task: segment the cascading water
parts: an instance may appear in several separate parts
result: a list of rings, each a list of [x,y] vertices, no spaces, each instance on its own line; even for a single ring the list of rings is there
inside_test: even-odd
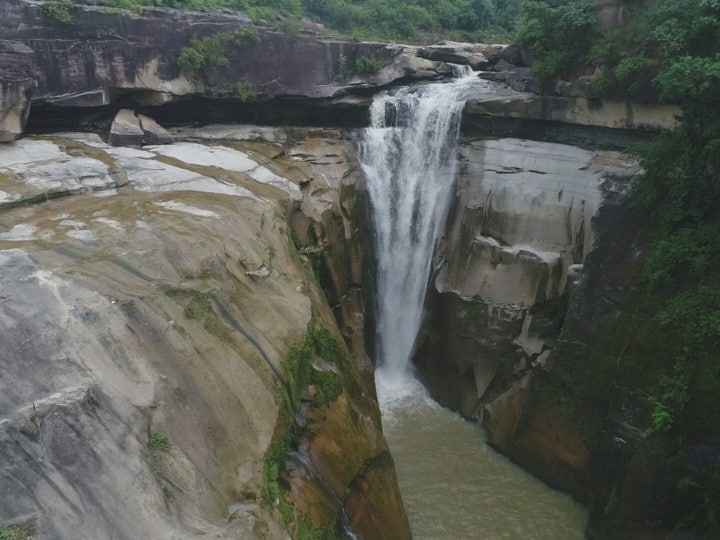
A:
[[[487,84],[468,73],[452,82],[398,90],[377,96],[371,106],[371,126],[365,130],[360,145],[360,160],[368,180],[376,244],[377,268],[376,272],[377,324],[376,379],[384,430],[394,456],[407,513],[415,540],[546,539],[582,539],[586,512],[578,503],[550,489],[487,447],[482,430],[435,404],[413,376],[410,361],[421,320],[434,243],[453,188],[456,169],[456,148],[463,104],[471,96],[488,90]]]
[[[467,67],[461,77],[449,83],[403,89],[379,95],[371,105],[371,126],[365,130],[360,147],[360,161],[367,176],[376,242],[377,268],[377,353],[378,377],[388,384],[407,377],[410,358],[420,323],[435,238],[453,186],[456,166],[456,145],[464,103],[471,96],[487,88],[487,83],[477,78]]]

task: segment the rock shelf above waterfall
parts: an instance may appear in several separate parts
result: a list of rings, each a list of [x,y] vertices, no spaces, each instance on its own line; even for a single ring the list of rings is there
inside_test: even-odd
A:
[[[607,177],[630,177],[636,172],[636,167],[617,152],[592,152],[570,146],[512,139],[468,141],[460,149],[461,163],[458,178],[458,198],[450,217],[440,256],[444,263],[436,279],[437,290],[442,293],[452,291],[465,298],[482,298],[491,304],[515,304],[527,307],[559,297],[565,291],[568,266],[581,263],[592,245],[592,219],[603,199],[601,187]]]

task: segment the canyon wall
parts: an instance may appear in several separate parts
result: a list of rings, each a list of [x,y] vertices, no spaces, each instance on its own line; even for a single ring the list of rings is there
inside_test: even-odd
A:
[[[353,531],[365,538],[409,538],[409,532],[388,448],[380,428],[379,412],[362,342],[349,351],[314,275],[309,253],[297,253],[290,224],[301,219],[321,237],[355,235],[345,213],[354,201],[352,148],[339,133],[220,127],[175,132],[175,138],[195,141],[138,149],[110,147],[94,134],[66,133],[5,144],[0,152],[0,221],[2,384],[0,448],[4,472],[0,497],[0,529],[14,523],[43,538],[195,538],[209,534],[219,538],[277,538],[302,536],[316,529],[340,537]],[[325,233],[322,220],[331,214],[338,220]],[[204,140],[222,132],[222,142]]]
[[[109,536],[282,538],[316,529],[371,538],[406,538],[409,534],[388,449],[381,432],[372,376],[372,243],[362,176],[356,162],[353,132],[330,129],[217,126],[173,129],[178,145],[138,149],[109,147],[100,137],[86,133],[35,135],[0,147],[0,260],[2,264],[3,385],[1,454],[13,473],[3,479],[0,527],[17,522],[44,536],[90,538]],[[602,416],[588,403],[603,399],[608,363],[619,366],[632,342],[628,334],[654,316],[640,298],[645,215],[622,202],[638,166],[615,151],[673,125],[675,108],[604,101],[583,94],[541,97],[528,92],[527,71],[498,61],[498,47],[448,45],[423,48],[282,34],[242,16],[149,9],[142,15],[105,9],[89,0],[72,8],[73,24],[52,20],[34,0],[7,0],[0,9],[0,141],[49,130],[107,131],[118,108],[130,107],[173,125],[210,121],[362,126],[372,94],[394,85],[441,79],[452,71],[446,60],[494,70],[495,88],[466,106],[456,195],[440,238],[415,363],[436,399],[487,427],[490,443],[535,474],[591,506],[590,534],[598,538],[662,537],[662,519],[696,502],[677,485],[697,481],[717,454],[702,444],[688,446],[681,463],[667,464],[645,436],[651,403],[628,392]],[[227,48],[227,64],[183,73],[176,60],[191,39],[253,28]],[[358,73],[354,65],[362,56],[381,62],[376,73]],[[135,520],[112,510],[126,507]]]

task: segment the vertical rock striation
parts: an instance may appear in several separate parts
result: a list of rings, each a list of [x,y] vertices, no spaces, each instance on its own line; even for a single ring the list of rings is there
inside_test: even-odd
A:
[[[528,384],[534,373],[548,365],[565,317],[569,289],[582,272],[582,265],[594,247],[593,222],[605,201],[603,186],[611,181],[629,182],[637,167],[618,153],[589,151],[570,146],[512,139],[469,140],[461,148],[456,200],[448,216],[445,236],[440,240],[436,253],[436,272],[429,298],[430,314],[416,362],[420,372],[436,399],[468,417],[478,419],[488,428],[490,442],[521,463],[583,500],[587,499],[586,470],[587,452],[579,435],[554,411],[528,408]]]

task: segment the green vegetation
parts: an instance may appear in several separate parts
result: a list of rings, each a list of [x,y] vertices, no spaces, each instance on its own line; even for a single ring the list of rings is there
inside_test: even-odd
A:
[[[517,42],[529,49],[533,57],[532,73],[543,88],[548,89],[557,77],[572,74],[588,64],[591,47],[600,33],[594,14],[590,0],[575,0],[561,1],[530,1],[523,4],[517,30]]]
[[[518,36],[534,58],[532,71],[547,90],[559,78],[600,72],[592,87],[600,95],[619,99],[658,100],[679,105],[682,112],[677,127],[632,150],[641,162],[643,173],[634,184],[629,200],[637,213],[648,217],[645,236],[638,238],[639,255],[621,273],[639,277],[635,298],[620,314],[601,351],[576,351],[574,356],[593,359],[585,363],[576,394],[601,417],[629,396],[633,402],[648,404],[646,437],[662,446],[666,461],[680,460],[684,445],[715,444],[720,433],[720,362],[716,359],[720,344],[720,0],[653,0],[627,3],[628,15],[625,25],[602,33],[592,18],[589,2],[582,0],[548,0],[524,4]],[[717,519],[720,476],[707,470],[682,483],[685,509],[674,524],[678,527],[702,531],[703,537],[720,537],[720,526]],[[615,502],[611,496],[606,505],[606,513],[614,511]]]
[[[23,525],[14,524],[0,530],[0,540],[26,540],[30,535],[30,531]]]
[[[44,16],[64,24],[71,24],[73,21],[73,17],[71,12],[72,8],[72,0],[54,0],[46,2],[42,6],[42,11]]]
[[[177,62],[180,69],[187,72],[198,72],[207,66],[218,67],[227,67],[229,64],[229,50],[230,46],[233,41],[233,36],[229,33],[222,32],[199,39],[192,39],[188,46],[182,49]]]
[[[243,81],[239,82],[237,86],[237,91],[238,97],[242,103],[245,103],[252,100],[255,97],[256,93],[253,83],[244,79]],[[261,230],[263,226],[263,222],[261,220]]]
[[[198,293],[193,291],[190,302],[185,309],[185,314],[188,319],[193,320],[198,320],[213,312],[212,304],[209,295],[204,293]]]
[[[361,39],[394,39],[413,42],[433,42],[443,38],[460,40],[489,42],[508,39],[523,0],[398,0],[394,2],[386,0],[104,0],[105,4],[117,11],[128,10],[142,15],[146,7],[166,7],[195,11],[218,10],[222,9],[244,12],[255,21],[263,21],[274,25],[281,31],[292,34],[301,31],[300,18],[307,17],[322,22],[332,32]],[[56,0],[58,4],[71,4],[72,0]]]
[[[287,524],[293,524],[295,538],[308,540],[338,538],[334,523],[327,523],[320,529],[313,529],[307,516],[300,515],[291,508],[282,495],[282,474],[285,469],[288,453],[299,446],[303,438],[312,437],[310,421],[302,427],[293,421],[300,410],[302,400],[316,407],[322,407],[336,400],[344,389],[338,373],[342,373],[346,381],[352,380],[352,371],[343,345],[337,338],[314,320],[310,321],[304,341],[290,345],[283,367],[286,385],[281,404],[278,426],[272,441],[264,457],[263,475],[266,502],[273,505],[277,504]],[[357,390],[357,384],[353,380],[347,390],[352,396]],[[307,391],[312,387],[314,392]]]
[[[162,452],[169,452],[170,447],[170,443],[168,437],[164,433],[156,431],[151,431],[149,435],[148,444],[148,448],[153,451]]]
[[[360,74],[371,74],[376,72],[380,70],[384,65],[382,61],[378,59],[365,57],[366,56],[361,56],[356,59],[355,68],[356,72]]]
[[[182,49],[178,58],[177,64],[181,71],[190,72],[200,72],[208,66],[220,68],[229,66],[229,55],[232,46],[243,47],[248,47],[259,43],[260,39],[259,33],[255,28],[240,26],[231,33],[227,32],[221,32],[207,36],[201,39],[193,38],[187,46]],[[251,88],[244,88],[246,99],[254,95]]]

